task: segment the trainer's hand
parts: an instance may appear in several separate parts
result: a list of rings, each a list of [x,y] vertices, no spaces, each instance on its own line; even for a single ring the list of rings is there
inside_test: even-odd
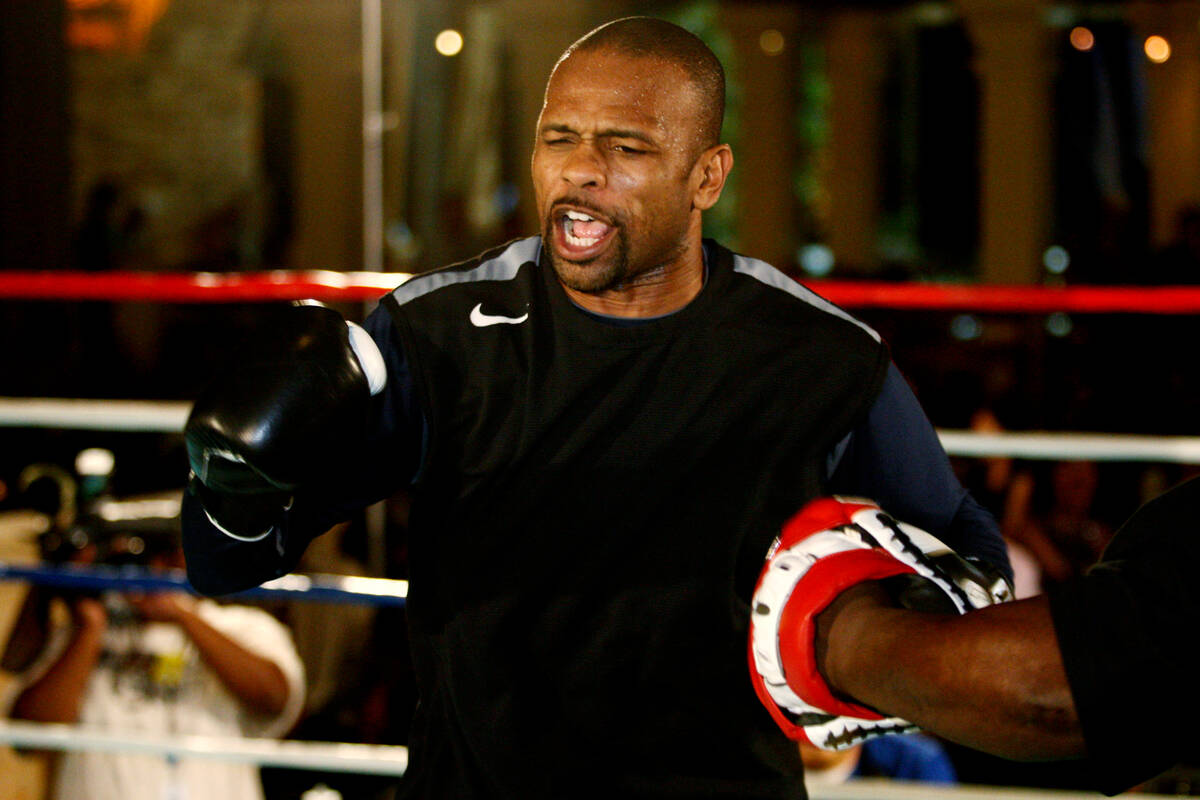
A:
[[[137,615],[145,621],[178,623],[184,613],[194,613],[196,603],[193,597],[186,592],[170,591],[152,591],[148,592],[133,592],[125,594],[125,600]]]
[[[957,613],[1011,599],[1011,591],[1005,579],[961,558],[933,536],[908,524],[896,522],[871,501],[821,498],[806,506],[786,524],[761,574],[753,599],[750,637],[751,675],[758,695],[781,728],[793,739],[802,739],[824,749],[841,749],[880,735],[914,730],[907,720],[883,716],[872,709],[835,696],[818,669],[816,646],[816,619],[843,591],[870,581],[885,581],[896,601],[909,608]]]
[[[291,307],[281,320],[244,343],[225,368],[198,398],[183,429],[192,473],[188,483],[212,523],[233,538],[254,541],[269,533],[297,490],[335,478],[363,444],[370,396],[381,391],[386,381],[386,370],[380,352],[366,332],[327,307],[301,305]]]
[[[107,628],[108,620],[108,614],[102,602],[96,598],[83,595],[79,595],[70,599],[69,604],[72,622],[77,630],[102,632]]]

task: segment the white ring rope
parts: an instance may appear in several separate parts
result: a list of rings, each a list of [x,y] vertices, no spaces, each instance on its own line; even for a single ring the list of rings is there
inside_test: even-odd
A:
[[[408,767],[408,749],[401,746],[314,742],[228,737],[189,736],[153,737],[144,735],[107,733],[76,725],[0,721],[0,743],[20,748],[48,750],[122,752],[162,757],[169,760],[194,758],[256,764],[262,766],[345,773],[402,776]],[[1096,793],[961,784],[945,785],[874,778],[864,778],[833,786],[814,785],[809,792],[810,800],[1096,800]],[[1165,800],[1165,795],[1138,793],[1140,800]]]
[[[972,431],[942,429],[937,432],[948,455],[970,457],[1009,457],[1036,460],[1074,460],[1123,461],[1200,464],[1200,437],[1131,435],[1125,434],[1047,432],[976,433]],[[191,405],[183,401],[150,401],[29,398],[0,398],[0,427],[36,427],[66,429],[176,433],[181,432]]]
[[[178,432],[182,430],[191,406],[190,402],[29,398],[0,398],[0,427],[38,427],[60,429],[154,432]]]
[[[68,751],[89,751],[120,752],[157,756],[169,759],[196,758],[301,769],[360,774],[403,776],[408,764],[408,750],[403,746],[313,742],[248,738],[183,735],[164,736],[104,731],[80,725],[1,721],[0,726],[0,742],[21,748]]]
[[[1038,789],[1022,787],[1000,787],[965,784],[937,784],[928,782],[896,780],[884,778],[857,778],[838,785],[815,785],[809,788],[809,800],[1097,800],[1103,797],[1098,793],[1075,791]],[[1176,796],[1145,793],[1117,795],[1142,800],[1165,800]]]
[[[1200,437],[1170,436],[1152,436],[1100,433],[1034,432],[982,433],[962,430],[939,430],[938,435],[948,455],[970,457],[1009,457],[1036,460],[1074,460],[1148,462],[1187,464],[1200,464]]]

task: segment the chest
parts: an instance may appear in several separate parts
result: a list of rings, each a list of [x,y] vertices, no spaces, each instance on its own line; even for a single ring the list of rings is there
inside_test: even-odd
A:
[[[814,457],[832,445],[829,441],[864,387],[861,379],[828,357],[829,345],[752,327],[716,323],[698,326],[667,339],[634,344],[584,340],[547,326],[532,324],[525,330],[505,330],[461,349],[462,357],[435,358],[430,374],[436,463],[445,471],[477,476],[498,470],[567,468],[630,473],[669,466],[682,470],[693,464],[706,470],[740,469],[781,457]]]

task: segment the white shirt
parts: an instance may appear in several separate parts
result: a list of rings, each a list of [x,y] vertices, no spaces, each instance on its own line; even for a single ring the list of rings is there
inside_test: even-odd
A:
[[[137,734],[273,737],[285,735],[300,714],[304,695],[304,671],[288,629],[267,612],[254,607],[222,605],[206,599],[199,600],[194,610],[203,620],[245,648],[277,664],[287,680],[290,695],[282,713],[268,717],[248,710],[201,660],[199,652],[180,627],[166,623],[142,623],[134,619],[120,599],[107,601],[109,618],[102,654],[81,701],[80,725],[105,731]],[[168,764],[162,757],[98,751],[63,752],[54,775],[52,797],[58,800],[237,800],[259,800],[263,797],[257,765],[205,759]],[[59,631],[33,671],[33,679],[58,658],[71,632]]]

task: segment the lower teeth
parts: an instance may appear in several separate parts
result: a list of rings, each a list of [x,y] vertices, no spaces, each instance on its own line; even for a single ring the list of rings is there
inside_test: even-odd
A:
[[[588,238],[578,237],[573,234],[570,226],[564,231],[566,240],[574,246],[589,246],[598,241],[599,237],[593,238]]]

